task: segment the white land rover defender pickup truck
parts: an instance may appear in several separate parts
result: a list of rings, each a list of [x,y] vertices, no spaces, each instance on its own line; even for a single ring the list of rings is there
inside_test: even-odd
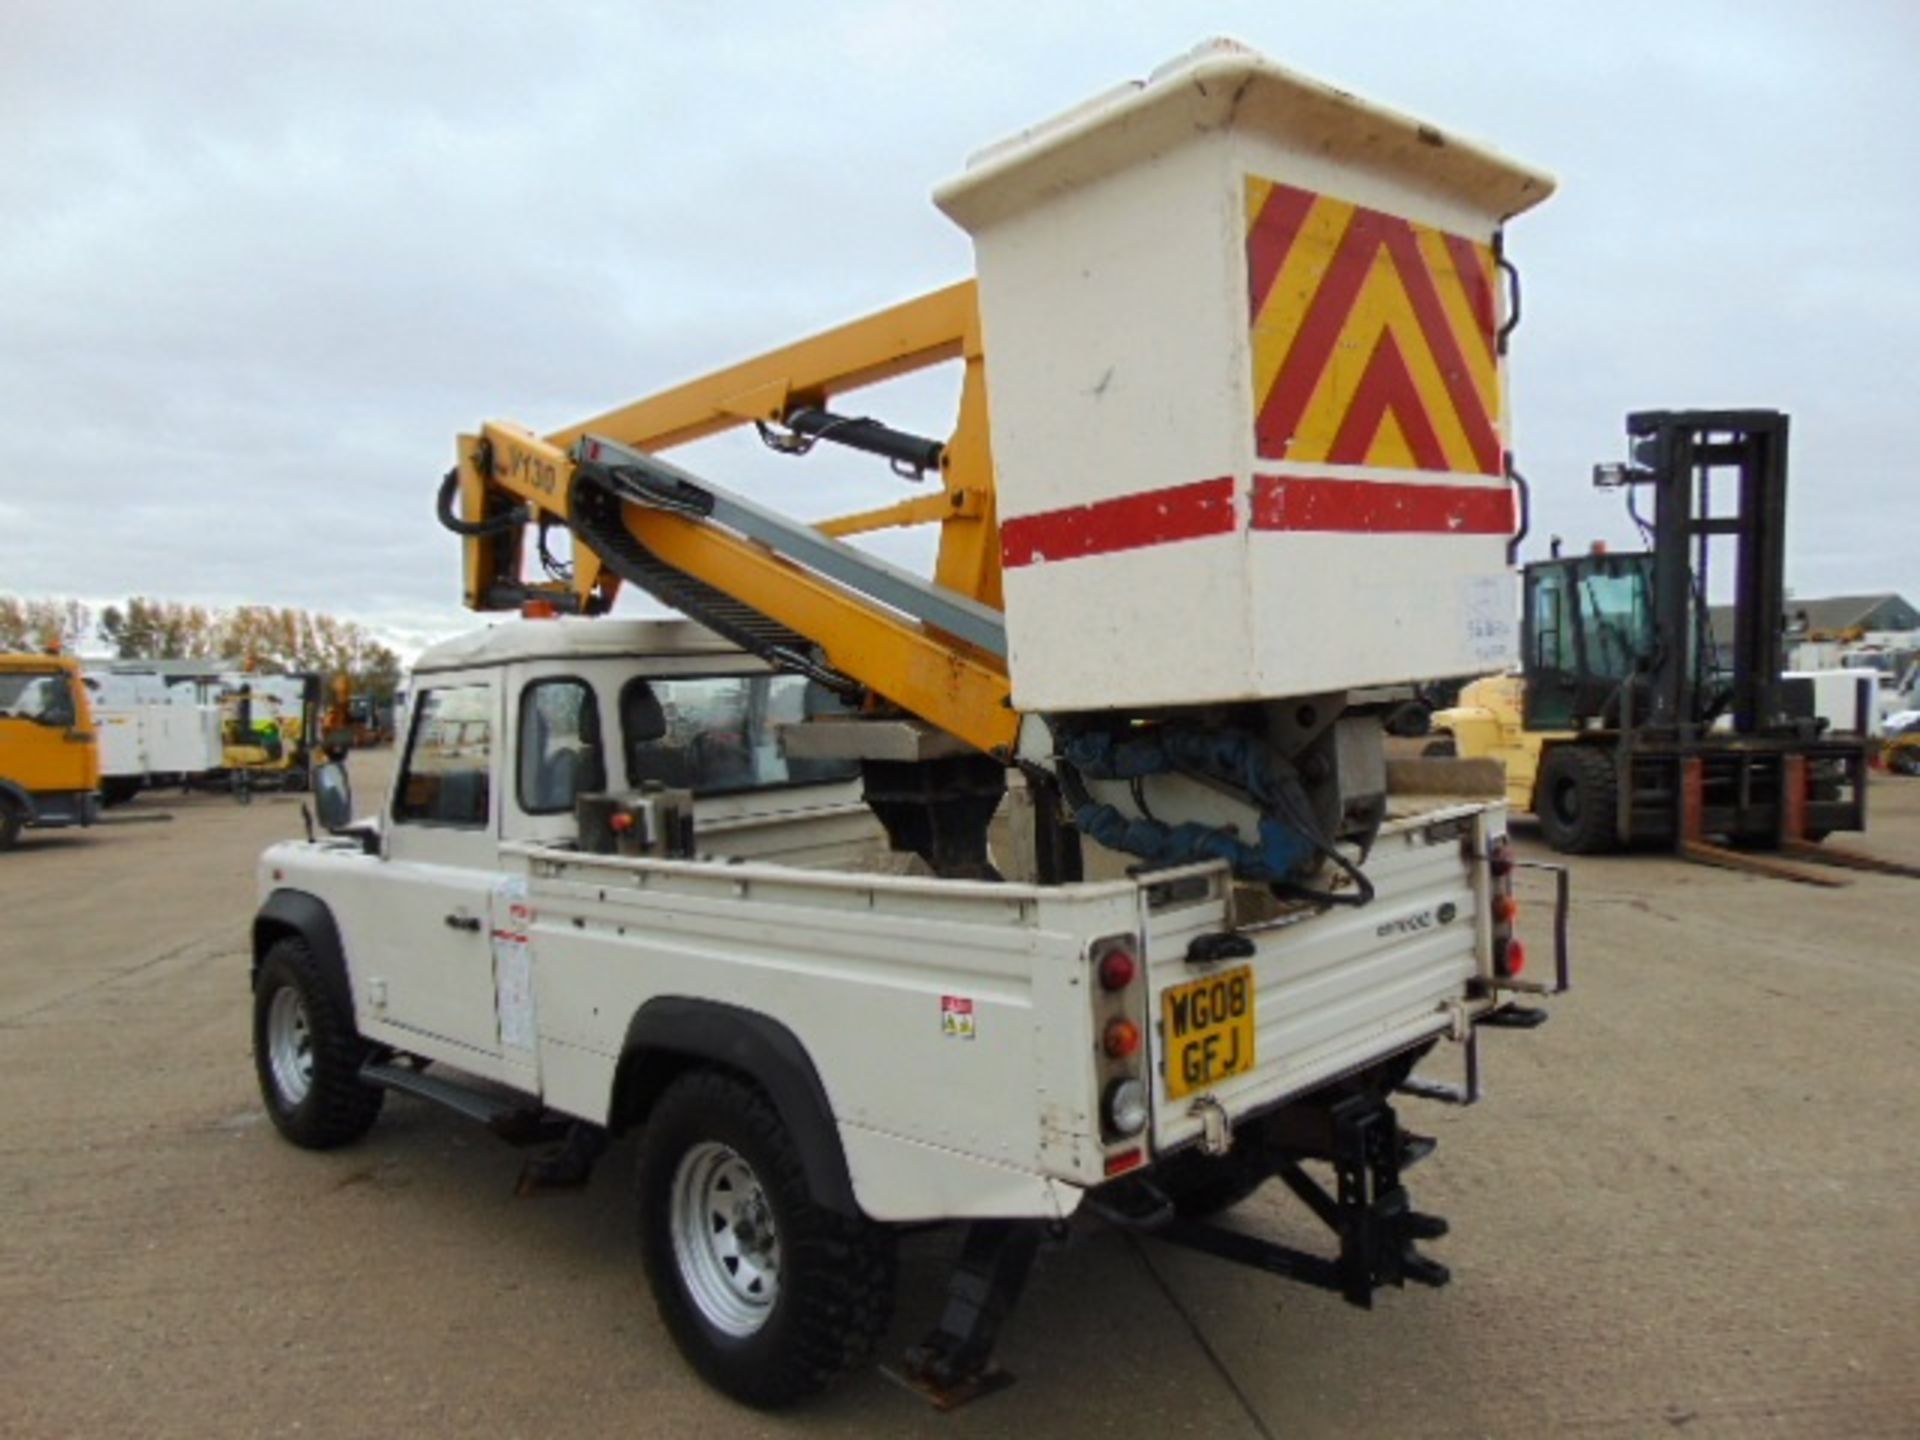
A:
[[[941,1323],[902,1368],[945,1403],[977,1392],[1038,1245],[1082,1211],[1367,1302],[1376,1286],[1446,1278],[1415,1246],[1446,1227],[1409,1206],[1399,1173],[1432,1144],[1400,1129],[1387,1098],[1397,1091],[1467,1102],[1477,1095],[1479,1029],[1545,1019],[1515,999],[1565,987],[1564,925],[1556,927],[1557,979],[1525,979],[1499,782],[1468,794],[1476,761],[1389,764],[1385,813],[1364,862],[1370,904],[1276,898],[1213,862],[1114,874],[1065,883],[1023,878],[1019,804],[1007,803],[983,879],[937,878],[894,857],[861,795],[857,764],[786,758],[794,733],[831,722],[832,698],[684,621],[513,621],[428,650],[413,673],[411,717],[392,790],[376,818],[351,824],[341,767],[321,770],[315,796],[329,835],[264,853],[251,960],[257,1073],[272,1122],[293,1143],[317,1149],[352,1143],[373,1124],[390,1089],[449,1104],[521,1143],[551,1141],[525,1184],[582,1183],[609,1136],[638,1132],[642,1252],[662,1316],[688,1361],[726,1393],[761,1406],[791,1401],[868,1356],[890,1320],[898,1227],[950,1221],[970,1226]],[[1338,1255],[1326,1259],[1205,1223],[1276,1176],[1334,1230]],[[1465,1085],[1414,1078],[1414,1063],[1444,1042],[1465,1052]]]

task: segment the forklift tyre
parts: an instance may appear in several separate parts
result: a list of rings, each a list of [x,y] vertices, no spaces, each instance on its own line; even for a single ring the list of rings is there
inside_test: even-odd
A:
[[[1544,759],[1537,783],[1538,794],[1537,815],[1545,839],[1555,851],[1573,854],[1598,854],[1617,849],[1620,842],[1617,826],[1618,775],[1612,756],[1587,746],[1568,744],[1552,748]]]
[[[769,1098],[743,1076],[705,1067],[678,1077],[658,1100],[646,1120],[638,1169],[641,1254],[662,1320],[689,1364],[716,1388],[744,1404],[769,1410],[795,1402],[868,1360],[891,1321],[896,1278],[893,1236],[881,1225],[840,1215],[820,1204],[808,1186],[801,1154]]]
[[[268,1115],[283,1137],[305,1149],[333,1149],[361,1138],[375,1124],[386,1092],[358,1078],[369,1049],[354,1027],[351,1012],[340,1009],[334,988],[326,984],[312,951],[303,940],[287,936],[274,942],[261,960],[254,989],[253,1039],[257,1075]]]

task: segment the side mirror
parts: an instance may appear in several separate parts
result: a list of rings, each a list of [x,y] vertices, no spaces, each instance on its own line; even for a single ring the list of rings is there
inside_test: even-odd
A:
[[[344,764],[329,762],[318,766],[312,773],[311,784],[316,814],[323,828],[330,833],[339,833],[352,822],[352,798],[351,787]]]

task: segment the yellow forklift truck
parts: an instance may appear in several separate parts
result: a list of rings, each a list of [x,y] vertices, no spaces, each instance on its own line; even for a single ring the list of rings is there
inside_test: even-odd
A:
[[[0,653],[0,851],[11,850],[26,827],[52,828],[91,825],[97,817],[100,776],[97,743],[87,694],[77,661],[62,655]]]
[[[1869,740],[1862,734],[1834,732],[1814,718],[1810,683],[1781,677],[1788,417],[1778,411],[1648,411],[1629,416],[1630,462],[1595,467],[1595,485],[1622,490],[1650,549],[1640,553],[1596,552],[1530,563],[1524,570],[1521,670],[1467,686],[1458,705],[1434,715],[1437,745],[1466,757],[1492,756],[1506,763],[1510,804],[1535,813],[1548,844],[1565,853],[1590,853],[1648,844],[1675,848],[1694,858],[1818,882],[1820,875],[1746,853],[1773,850],[1860,868],[1899,869],[1849,852],[1814,848],[1831,833],[1865,829]],[[1723,654],[1709,625],[1707,600],[1712,541],[1733,542],[1734,634]],[[1644,517],[1636,496],[1652,491],[1653,517]]]

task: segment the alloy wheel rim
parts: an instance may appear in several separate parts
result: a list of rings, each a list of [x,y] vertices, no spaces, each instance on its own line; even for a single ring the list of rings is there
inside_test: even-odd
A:
[[[670,1222],[676,1263],[686,1289],[703,1318],[720,1332],[739,1339],[754,1334],[765,1324],[779,1295],[780,1238],[769,1198],[756,1173],[738,1153],[720,1142],[704,1141],[690,1148],[679,1162],[671,1185]]]
[[[311,1090],[313,1078],[313,1052],[311,1024],[304,999],[291,986],[284,986],[276,991],[270,1003],[267,1021],[267,1049],[275,1087],[283,1102],[290,1108],[300,1105]]]

